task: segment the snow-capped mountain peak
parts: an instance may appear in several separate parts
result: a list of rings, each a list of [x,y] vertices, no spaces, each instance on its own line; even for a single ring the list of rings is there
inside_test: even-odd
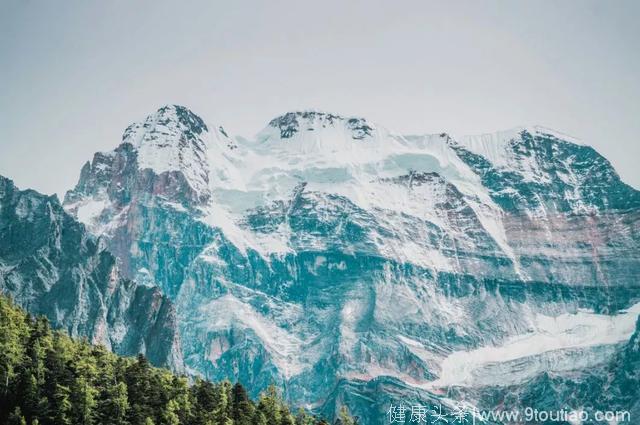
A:
[[[173,171],[182,173],[191,187],[197,192],[204,193],[208,191],[209,185],[210,163],[224,162],[223,155],[236,148],[235,143],[221,126],[208,127],[204,120],[184,106],[174,105],[165,105],[147,117],[142,121],[131,125],[124,131],[123,142],[131,144],[137,152],[137,160],[139,169],[151,169],[156,174]]]
[[[312,110],[290,112],[275,118],[269,122],[268,129],[271,128],[278,130],[274,133],[281,139],[291,139],[299,136],[305,132],[318,132],[328,128],[338,129],[344,131],[348,136],[354,140],[363,140],[372,137],[376,127],[363,118],[359,117],[344,117],[340,115]],[[267,135],[271,136],[270,132],[266,131]]]
[[[177,105],[166,105],[161,107],[155,112],[147,116],[145,120],[130,125],[125,131],[122,138],[123,142],[127,142],[137,147],[143,144],[154,140],[157,136],[181,133],[190,138],[196,137],[209,131],[208,127],[201,118],[185,107]]]

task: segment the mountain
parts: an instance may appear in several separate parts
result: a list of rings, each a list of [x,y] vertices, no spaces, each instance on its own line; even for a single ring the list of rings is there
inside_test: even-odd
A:
[[[184,369],[177,328],[176,315],[172,302],[155,287],[140,285],[122,276],[117,259],[107,250],[105,241],[90,235],[82,224],[65,212],[56,196],[46,196],[31,190],[18,190],[11,180],[0,176],[0,293],[11,296],[13,300],[33,314],[46,316],[54,328],[63,329],[75,337],[84,337],[94,344],[100,344],[117,353],[124,355],[143,353],[155,364],[167,366],[179,371]]]
[[[546,392],[545,376],[569,380],[577,387],[590,385],[577,372],[594,371],[610,377],[607,364],[624,357],[625,345],[637,331],[635,326],[640,310],[640,192],[622,182],[610,163],[595,150],[555,131],[534,127],[458,139],[445,134],[411,136],[399,135],[365,119],[313,111],[291,112],[274,119],[252,140],[230,136],[220,125],[210,125],[183,106],[167,105],[125,130],[121,144],[110,152],[98,153],[83,167],[78,184],[65,195],[64,208],[103,241],[119,261],[123,275],[143,286],[156,286],[175,303],[182,352],[188,372],[214,379],[233,378],[257,392],[274,381],[290,400],[332,416],[345,404],[367,424],[384,423],[389,404],[418,403],[452,412],[458,402],[481,407],[498,405],[499,395]],[[574,399],[576,410],[589,400]]]

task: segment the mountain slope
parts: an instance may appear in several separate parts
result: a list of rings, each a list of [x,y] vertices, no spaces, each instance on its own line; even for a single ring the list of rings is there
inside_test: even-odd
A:
[[[271,386],[256,403],[248,397],[245,389],[239,384],[232,385],[229,381],[217,383],[201,380],[190,382],[183,376],[176,375],[165,369],[152,367],[144,356],[138,355],[136,359],[119,357],[98,346],[92,346],[85,341],[75,341],[60,331],[53,331],[45,318],[32,316],[15,306],[3,296],[0,296],[0,374],[3,389],[0,393],[0,424],[32,424],[55,425],[66,424],[139,425],[153,423],[164,425],[241,425],[250,423],[326,425],[326,421],[312,417],[303,411],[298,411],[295,418],[290,407],[284,403],[276,389]],[[344,414],[342,425],[353,424],[351,418]]]
[[[357,414],[372,411],[371,388],[386,388],[395,395],[412,394],[432,402],[453,387],[522,386],[544,373],[565,374],[603,365],[632,334],[640,308],[640,192],[622,183],[610,164],[595,151],[546,130],[534,128],[456,140],[447,135],[401,136],[360,118],[310,111],[288,113],[271,121],[253,140],[231,138],[179,106],[166,106],[134,126],[137,136],[125,132],[123,143],[110,153],[98,153],[83,169],[79,183],[65,198],[65,208],[106,240],[111,251],[122,260],[124,274],[140,282],[155,282],[176,304],[185,362],[193,373],[216,378],[231,377],[258,389],[273,381],[285,386],[288,398],[321,409],[336,410],[344,397],[354,399]],[[481,401],[469,390],[470,403]]]
[[[31,313],[45,315],[55,328],[62,328],[75,337],[85,337],[94,344],[101,344],[119,354],[128,355],[143,353],[155,364],[166,365],[178,370],[183,368],[174,306],[157,288],[142,286],[122,277],[116,258],[108,252],[103,241],[88,234],[83,226],[65,212],[55,196],[46,196],[31,190],[20,191],[10,180],[0,176],[0,292],[10,296]]]

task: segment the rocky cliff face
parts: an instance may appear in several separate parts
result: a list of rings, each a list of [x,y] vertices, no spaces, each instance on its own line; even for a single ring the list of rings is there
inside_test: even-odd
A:
[[[122,142],[113,152],[99,153],[83,168],[78,185],[65,197],[64,208],[104,239],[130,279],[157,286],[175,302],[185,362],[191,372],[213,378],[238,379],[257,391],[274,380],[293,401],[331,414],[345,401],[367,423],[385,423],[387,404],[417,400],[451,409],[456,400],[483,407],[495,391],[544,391],[543,376],[573,376],[574,372],[606,367],[633,335],[640,308],[640,192],[623,183],[607,161],[592,149],[546,129],[524,128],[483,136],[454,139],[447,135],[401,136],[360,118],[313,112],[291,112],[275,119],[253,140],[231,139],[221,127],[209,125],[184,107],[166,106],[126,130]]]
[[[565,410],[578,412],[589,420],[573,423],[595,423],[600,424],[621,423],[633,423],[640,413],[639,389],[640,377],[638,372],[640,364],[640,319],[631,338],[615,347],[610,347],[610,354],[605,352],[599,355],[600,364],[596,367],[586,368],[577,367],[564,373],[552,373],[543,371],[522,385],[496,385],[476,387],[459,387],[450,389],[450,396],[456,398],[472,398],[484,410],[524,412],[527,407],[532,407],[542,411],[555,412]],[[609,412],[613,417],[597,420],[597,412]],[[555,421],[563,423],[568,421]]]
[[[63,329],[75,337],[87,337],[92,343],[101,344],[121,355],[146,354],[153,363],[182,370],[183,365],[178,336],[175,310],[170,300],[165,297],[158,288],[139,285],[121,275],[116,257],[109,253],[104,242],[87,233],[83,225],[66,213],[55,196],[46,196],[31,190],[20,191],[10,180],[0,176],[0,291],[10,296],[31,313],[46,315],[54,327]]]

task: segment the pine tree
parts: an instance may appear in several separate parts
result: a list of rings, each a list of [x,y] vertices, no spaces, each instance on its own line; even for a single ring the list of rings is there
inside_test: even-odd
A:
[[[95,363],[95,359],[92,355],[92,348],[88,343],[84,342],[77,346],[72,361],[74,372],[74,379],[71,385],[72,392],[71,396],[72,404],[72,416],[74,424],[83,425],[92,425],[96,414],[95,410],[97,402],[98,391],[93,382],[97,373]]]
[[[253,423],[256,425],[267,425],[269,424],[266,417],[264,413],[258,410],[255,413],[255,415]]]
[[[224,381],[219,384],[214,386],[215,389],[214,393],[215,405],[212,418],[215,425],[226,425],[232,423],[231,414],[231,405],[230,401],[231,397],[231,385],[228,381]]]
[[[41,386],[35,376],[27,369],[24,376],[22,393],[25,416],[31,421],[35,418],[42,418],[46,416],[48,402],[46,398],[41,395]]]
[[[74,424],[83,425],[90,425],[94,423],[97,390],[93,387],[88,379],[83,376],[79,376],[74,382],[72,388],[72,415]]]
[[[41,419],[46,417],[48,409],[48,401],[43,392],[46,377],[45,362],[47,351],[52,345],[52,337],[48,322],[46,319],[39,318],[31,322],[30,336],[26,348],[26,358],[21,373],[21,384],[20,393],[23,399],[23,412],[28,423],[32,422],[36,419]]]
[[[339,421],[341,425],[354,425],[355,423],[353,419],[350,415],[348,410],[346,406],[342,405],[340,409],[338,417]]]
[[[130,365],[125,371],[127,391],[130,407],[128,411],[128,421],[134,424],[141,424],[147,419],[153,418],[155,413],[150,403],[152,392],[150,366],[146,358],[140,354],[135,362]]]
[[[176,402],[176,413],[181,423],[189,423],[193,416],[193,403],[189,389],[189,384],[187,378],[173,375],[168,375],[170,378],[170,386],[171,398]]]
[[[71,413],[72,406],[69,395],[70,395],[70,389],[64,385],[57,384],[54,392],[49,414],[51,422],[57,425],[68,425],[72,424]]]
[[[14,308],[11,302],[5,298],[1,298],[0,301],[0,406],[0,412],[4,411],[9,412],[10,388],[16,384],[17,370],[23,363],[25,355],[25,340],[27,336],[28,329],[26,325],[27,320],[25,314]]]
[[[307,413],[304,409],[300,408],[299,407],[297,414],[296,413],[295,424],[298,425],[314,425],[315,421],[313,417],[308,414]]]
[[[258,406],[258,410],[265,416],[267,423],[276,425],[281,423],[282,417],[280,408],[281,402],[278,392],[275,386],[272,383],[260,396]]]
[[[27,425],[26,419],[25,418],[22,414],[20,407],[16,407],[9,417],[8,424],[9,425]]]
[[[210,425],[214,423],[213,412],[216,407],[216,390],[214,386],[211,382],[200,379],[196,379],[196,380],[190,391],[194,404],[193,421],[194,425]]]
[[[123,425],[127,424],[126,418],[129,405],[127,394],[127,388],[125,382],[117,382],[119,383],[112,384],[102,389],[99,401],[97,407],[97,411],[96,415],[98,419],[98,423],[102,425]]]
[[[231,417],[234,421],[234,425],[251,425],[251,422],[254,415],[254,407],[244,387],[238,382],[232,387],[232,413]]]
[[[119,371],[124,368],[119,358],[114,361],[113,355],[105,350],[104,347],[99,346],[92,349],[92,354],[95,358],[96,369],[99,371],[95,379],[94,384],[97,390],[96,403],[96,418],[98,423],[102,425],[125,425],[127,413],[129,406],[127,388],[123,377]]]
[[[281,408],[280,412],[281,420],[280,424],[283,425],[295,425],[295,419],[286,406],[282,405]]]
[[[170,400],[167,404],[162,415],[163,419],[163,424],[170,425],[180,425],[180,419],[178,415],[180,408],[179,403],[175,400]]]

